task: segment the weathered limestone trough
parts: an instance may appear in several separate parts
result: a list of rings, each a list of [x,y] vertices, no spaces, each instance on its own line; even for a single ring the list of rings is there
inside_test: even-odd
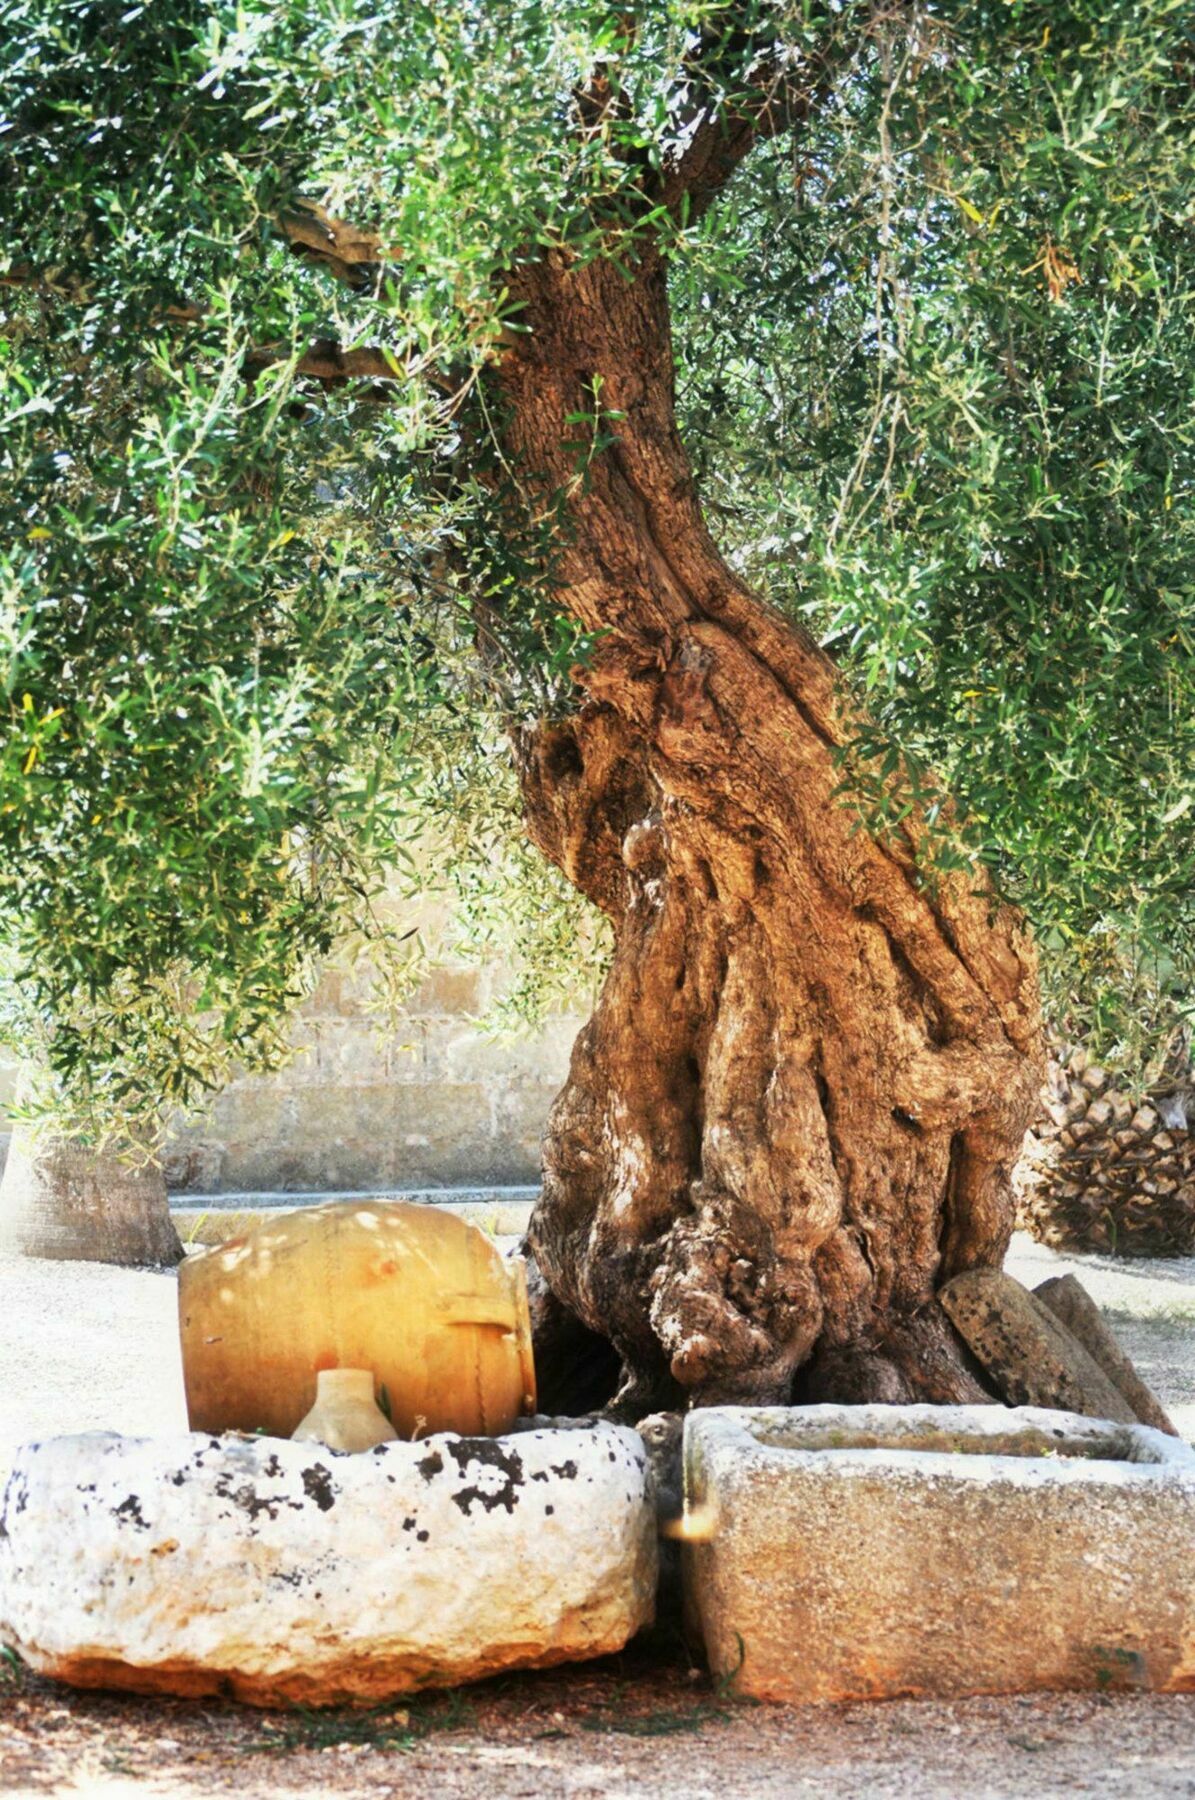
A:
[[[418,1687],[451,1684],[510,1668],[546,1665],[616,1651],[653,1615],[657,1563],[656,1520],[643,1445],[632,1430],[599,1423],[474,1439],[446,1434],[354,1455],[281,1439],[187,1435],[143,1441],[105,1433],[52,1439],[19,1452],[0,1514],[0,1636],[36,1669],[75,1684],[193,1695],[220,1692],[258,1704],[368,1702]]]
[[[1195,1691],[1195,1453],[1186,1445],[1149,1428],[1032,1408],[822,1407],[760,1409],[714,1408],[689,1415],[685,1424],[685,1470],[688,1604],[700,1620],[712,1668],[744,1696],[789,1701],[1128,1686],[1171,1691]]]

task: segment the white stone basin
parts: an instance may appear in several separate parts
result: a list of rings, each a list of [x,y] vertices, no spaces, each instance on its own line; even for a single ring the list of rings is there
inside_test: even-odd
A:
[[[601,1423],[526,1430],[500,1438],[464,1438],[450,1433],[351,1455],[288,1440],[188,1434],[146,1440],[97,1432],[27,1445],[18,1453],[0,1512],[0,1637],[36,1669],[73,1684],[192,1695],[221,1692],[259,1704],[369,1702],[418,1687],[453,1684],[509,1668],[538,1666],[614,1652],[653,1616],[657,1560],[655,1511],[642,1443],[635,1431]]]
[[[712,1668],[743,1696],[792,1701],[1126,1686],[1171,1691],[1195,1690],[1195,1454],[1186,1444],[1155,1431],[1038,1409],[812,1406],[768,1409],[714,1408],[691,1414],[685,1424],[685,1489],[691,1542],[686,1551],[687,1602],[700,1621]]]

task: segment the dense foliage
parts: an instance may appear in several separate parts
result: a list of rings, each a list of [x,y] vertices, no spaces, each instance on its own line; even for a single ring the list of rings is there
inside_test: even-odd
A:
[[[484,368],[517,320],[503,272],[544,252],[632,261],[646,233],[663,234],[672,257],[681,407],[716,532],[778,605],[807,618],[860,677],[876,728],[843,762],[844,799],[881,830],[899,743],[911,794],[938,768],[959,796],[961,832],[1038,924],[1058,1005],[1108,1038],[1167,1029],[1190,986],[1195,808],[1192,533],[1195,64],[1188,7],[1177,0],[964,0],[956,6],[663,0],[621,9],[582,0],[459,0],[378,11],[357,1],[0,0],[0,192],[5,193],[0,648],[8,726],[0,760],[0,859],[12,1038],[36,1045],[83,1107],[189,1099],[233,1064],[280,1055],[286,1011],[333,940],[354,930],[385,946],[377,899],[388,868],[429,840],[480,935],[512,930],[527,950],[529,1004],[574,971],[579,914],[519,843],[511,776],[499,751],[504,720],[568,703],[568,670],[587,646],[551,601],[551,517],[514,529]],[[696,94],[732,117],[760,71],[813,57],[816,97],[804,127],[759,146],[714,208],[664,216],[650,184],[681,142]],[[381,248],[346,271],[319,254],[321,208],[371,234]],[[576,424],[578,477],[618,431],[596,394]],[[620,102],[582,130],[578,90],[600,66]],[[384,380],[350,377],[326,350],[369,348]],[[410,883],[438,878],[426,851],[402,867]],[[937,858],[963,854],[945,813]]]
[[[848,84],[809,133],[758,158],[727,207],[743,254],[734,309],[715,303],[699,262],[683,276],[684,396],[703,481],[724,536],[778,604],[813,617],[833,650],[858,670],[877,729],[852,762],[854,780],[876,800],[892,742],[943,776],[964,812],[966,838],[1038,924],[1054,1018],[1135,1053],[1159,1051],[1190,994],[1195,853],[1195,342],[1195,40],[1187,7],[1062,6],[945,9],[912,37],[898,18],[876,28],[868,83]]]

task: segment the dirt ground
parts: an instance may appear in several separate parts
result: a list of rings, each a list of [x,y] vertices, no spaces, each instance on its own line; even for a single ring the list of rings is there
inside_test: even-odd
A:
[[[560,1671],[500,1678],[454,1694],[419,1699],[367,1714],[279,1715],[216,1702],[146,1701],[62,1690],[28,1676],[6,1679],[0,1689],[0,1791],[31,1797],[85,1795],[106,1800],[189,1800],[236,1795],[239,1800],[294,1800],[331,1794],[342,1800],[443,1796],[445,1800],[558,1800],[787,1800],[788,1796],[898,1797],[902,1800],[1012,1800],[1012,1796],[1195,1796],[1195,1696],[1054,1695],[794,1709],[724,1702],[672,1643],[655,1641],[605,1661]]]
[[[109,1800],[203,1800],[203,1796],[276,1797],[456,1796],[637,1800],[758,1800],[791,1795],[981,1800],[1062,1795],[1195,1797],[1195,1696],[1053,1695],[794,1709],[729,1704],[691,1663],[677,1635],[662,1630],[617,1658],[560,1671],[509,1677],[365,1714],[274,1715],[220,1702],[154,1702],[60,1689],[0,1659],[0,1793],[32,1797],[86,1795]],[[172,1276],[94,1266],[0,1262],[0,1485],[17,1444],[34,1435],[108,1427],[135,1434],[177,1429],[183,1415]],[[1168,1263],[1061,1257],[1019,1238],[1007,1266],[1030,1285],[1070,1267],[1080,1276],[1188,1438],[1195,1438],[1195,1260]]]

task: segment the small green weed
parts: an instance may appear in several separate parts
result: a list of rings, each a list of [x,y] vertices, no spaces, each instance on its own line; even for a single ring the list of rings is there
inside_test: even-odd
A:
[[[691,1703],[680,1706],[657,1706],[641,1712],[634,1711],[629,1699],[634,1690],[630,1681],[620,1680],[612,1685],[608,1698],[599,1703],[599,1711],[576,1720],[581,1729],[593,1732],[647,1737],[671,1735],[698,1731],[711,1722],[725,1721],[730,1715],[721,1690],[712,1696],[695,1694]]]
[[[1147,1667],[1145,1659],[1139,1650],[1116,1646],[1111,1647],[1096,1645],[1091,1648],[1095,1663],[1095,1676],[1097,1687],[1103,1693],[1114,1687],[1118,1689],[1133,1689],[1146,1685]]]
[[[741,1634],[736,1629],[735,1636],[738,1648],[738,1661],[731,1667],[727,1668],[717,1680],[715,1691],[719,1700],[724,1700],[732,1694],[734,1681],[742,1669],[745,1659],[745,1643]]]
[[[407,1751],[433,1732],[460,1730],[471,1724],[475,1718],[473,1706],[454,1689],[430,1703],[416,1698],[407,1703],[390,1702],[368,1709],[335,1708],[326,1710],[298,1707],[267,1728],[263,1736],[242,1746],[246,1753],[273,1753],[300,1750],[323,1750],[346,1745],[388,1751]]]

